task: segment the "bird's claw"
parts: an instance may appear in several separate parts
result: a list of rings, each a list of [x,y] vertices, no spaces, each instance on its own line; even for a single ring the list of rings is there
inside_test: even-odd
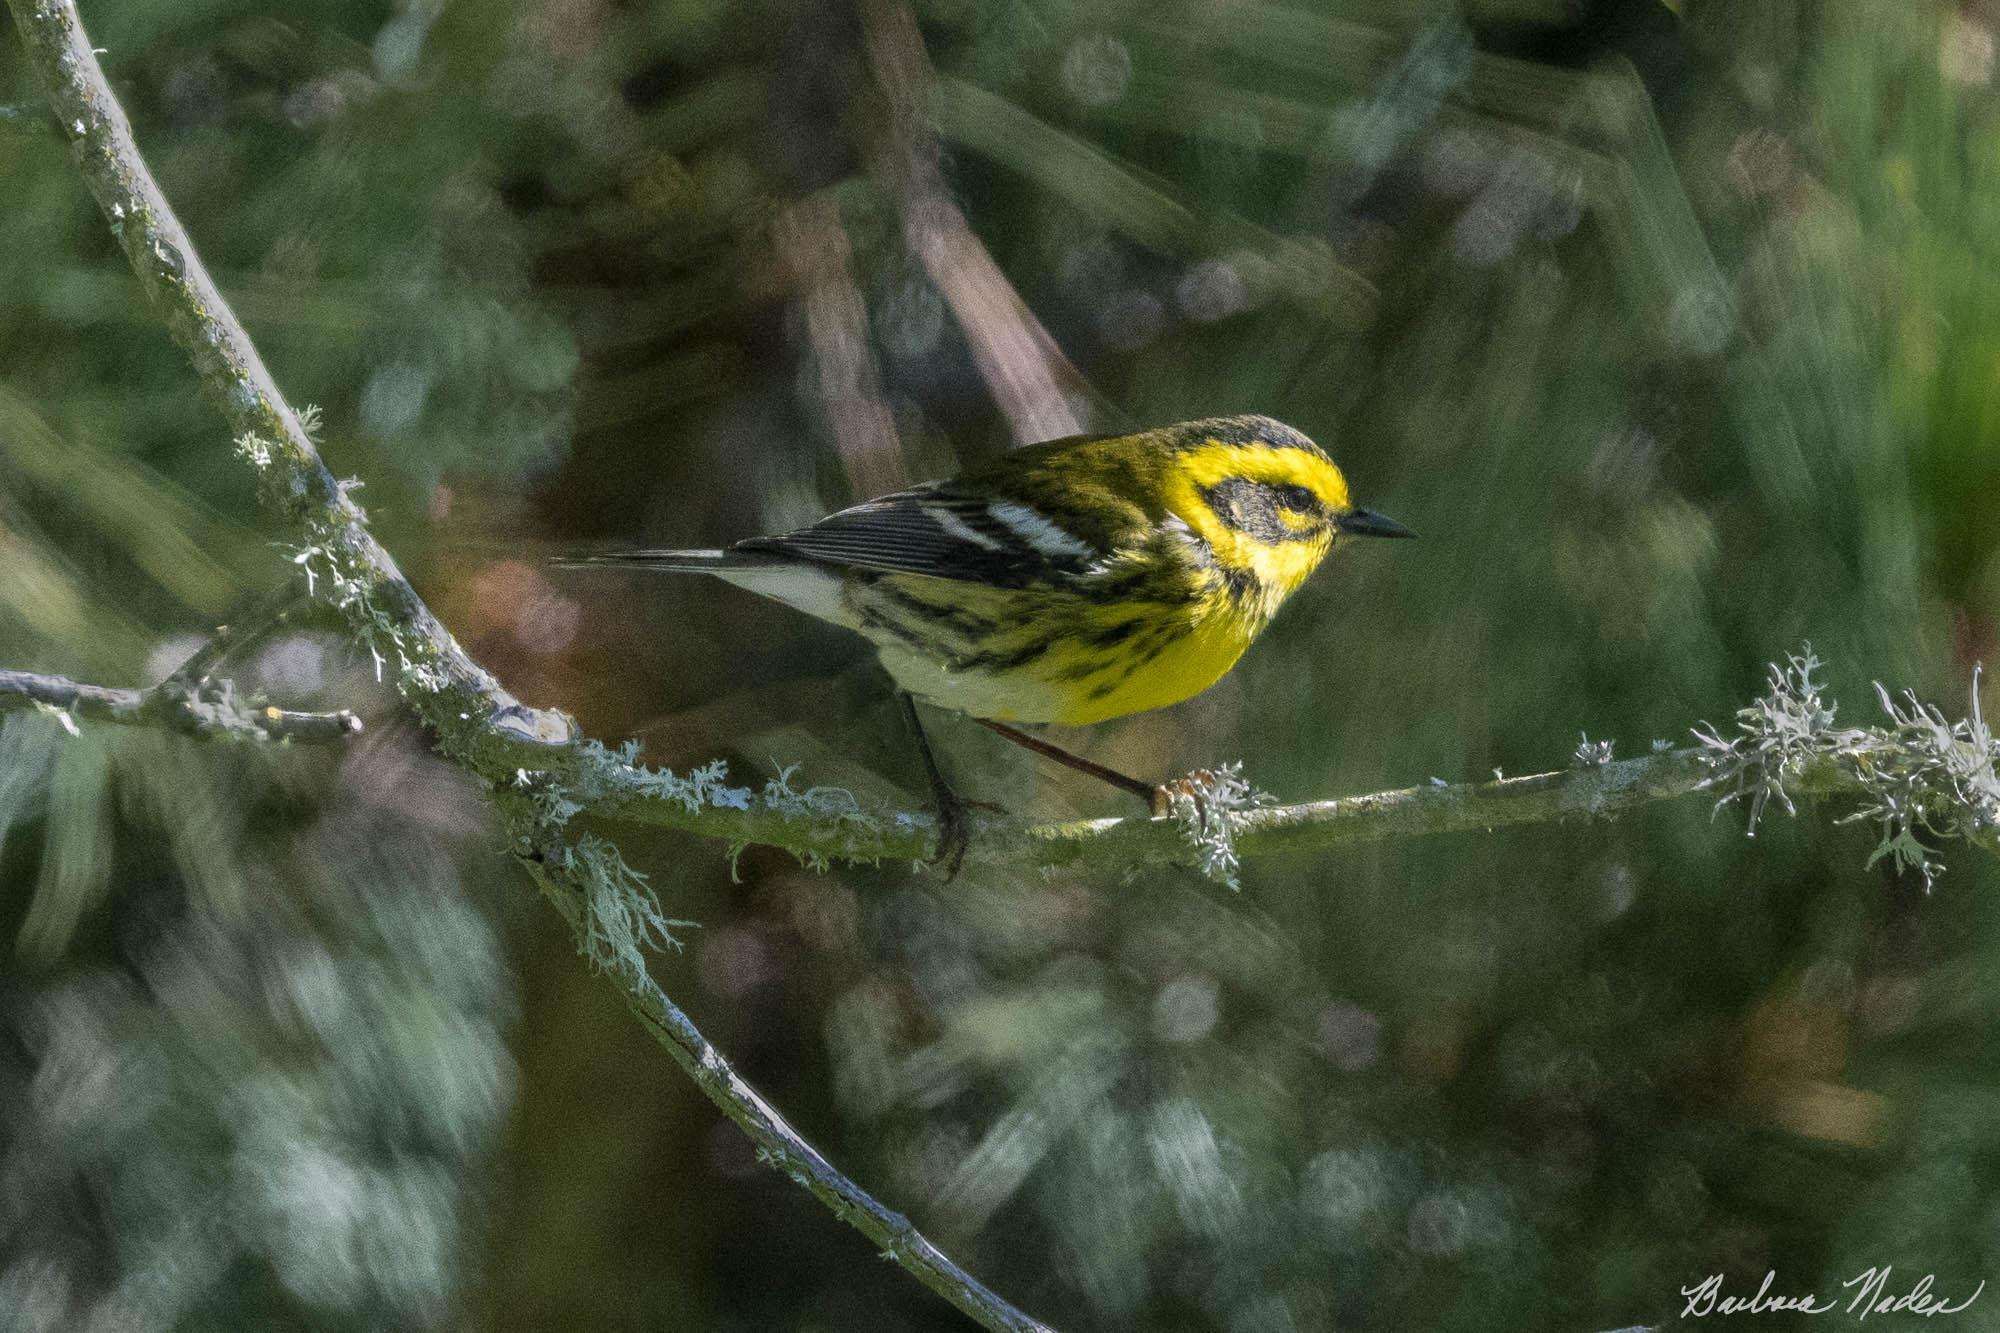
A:
[[[942,883],[948,884],[954,880],[962,867],[969,840],[967,813],[970,803],[959,798],[947,788],[941,788],[936,794],[937,838],[934,853],[925,863],[926,867],[938,873]]]

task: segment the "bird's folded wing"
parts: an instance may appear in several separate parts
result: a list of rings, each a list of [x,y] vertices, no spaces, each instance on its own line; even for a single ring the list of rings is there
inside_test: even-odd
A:
[[[1008,587],[1078,576],[1105,558],[1109,553],[1028,504],[951,490],[947,485],[933,483],[892,494],[836,513],[807,528],[782,535],[749,539],[731,549],[775,554],[857,569],[907,573]]]

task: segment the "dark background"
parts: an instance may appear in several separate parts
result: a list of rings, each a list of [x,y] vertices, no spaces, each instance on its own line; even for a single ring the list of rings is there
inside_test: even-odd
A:
[[[544,555],[594,541],[716,545],[974,462],[1071,418],[1098,429],[1259,410],[1325,443],[1363,498],[1424,536],[1342,553],[1231,676],[1192,703],[1058,738],[1124,770],[1163,775],[1235,757],[1258,787],[1294,799],[1564,766],[1583,732],[1633,756],[1747,703],[1771,661],[1812,642],[1849,724],[1873,719],[1873,679],[1960,711],[2000,623],[2000,162],[1992,3],[1104,3],[494,0],[481,4],[95,0],[84,16],[155,171],[288,395],[324,409],[324,452],[447,625],[517,693],[680,769],[714,758],[914,809],[923,784],[884,685],[860,643],[718,584],[550,573]],[[905,865],[804,869],[782,854],[607,828],[689,929],[659,979],[807,1136],[1013,1301],[1066,1329],[1598,1330],[1671,1318],[1701,1276],[1828,1293],[1871,1264],[1961,1295],[2000,1272],[1995,869],[1959,847],[1932,893],[1824,806],[1758,828],[1697,798],[1621,818],[1415,840],[1249,865],[1238,895],[1184,873],[970,872],[947,887]],[[957,1317],[774,1171],[673,1071],[505,858],[480,792],[428,754],[361,657],[307,624],[246,653],[237,678],[290,704],[361,707],[370,731],[342,752],[252,750],[13,715],[0,742],[0,1325],[25,1328],[948,1328]],[[124,685],[154,679],[290,571],[221,425],[145,304],[0,30],[0,663]],[[962,789],[1040,815],[1124,813],[1116,798],[944,718],[933,730]]]

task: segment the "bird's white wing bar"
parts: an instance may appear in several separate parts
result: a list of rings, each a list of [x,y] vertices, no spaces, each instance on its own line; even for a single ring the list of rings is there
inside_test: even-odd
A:
[[[995,502],[987,506],[987,513],[1005,527],[1030,548],[1053,560],[1086,558],[1098,554],[1090,545],[1071,534],[1043,515],[1028,507],[1014,502]]]
[[[780,555],[862,571],[898,572],[1011,587],[1078,576],[1104,553],[1024,504],[961,493],[933,484],[886,496],[829,516],[815,525],[786,534],[745,540],[732,550]]]
[[[930,518],[952,537],[990,551],[1000,551],[1005,549],[1005,544],[1000,540],[979,531],[957,516],[947,504],[932,504],[924,507]]]

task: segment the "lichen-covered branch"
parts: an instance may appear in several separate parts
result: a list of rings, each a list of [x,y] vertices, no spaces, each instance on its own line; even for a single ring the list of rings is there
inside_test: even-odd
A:
[[[113,95],[71,0],[6,0],[73,154],[150,300],[235,432],[238,455],[257,471],[263,502],[295,524],[302,537],[294,555],[310,590],[340,610],[355,641],[371,651],[446,755],[500,790],[511,834],[523,850],[546,853],[579,805],[565,789],[585,788],[617,805],[672,804],[699,819],[732,807],[734,796],[712,800],[713,775],[654,774],[580,736],[567,716],[521,705],[459,647],[367,529],[365,513],[321,461],[307,422],[287,401],[202,263],[139,152],[124,112]],[[993,1294],[825,1160],[745,1084],[648,977],[637,950],[653,927],[663,939],[667,925],[604,860],[569,856],[556,877],[544,866],[537,878],[591,955],[602,958],[597,941],[617,937],[627,964],[616,971],[628,1001],[717,1105],[756,1139],[766,1156],[884,1248],[887,1254],[979,1324],[1000,1331],[1043,1327]],[[736,814],[791,824],[794,836],[843,822],[823,819],[810,798],[779,791],[777,800]],[[579,900],[564,887],[573,882],[598,891]]]
[[[580,937],[599,941],[591,960],[618,980],[627,1006],[681,1068],[757,1146],[759,1160],[782,1171],[872,1241],[880,1251],[986,1327],[1016,1333],[1046,1333],[1046,1325],[1021,1312],[971,1277],[921,1234],[905,1216],[884,1206],[842,1173],[794,1129],[734,1068],[649,976],[642,955],[618,939],[598,934],[607,888],[613,901],[640,904],[641,918],[632,937],[665,943],[669,926],[645,886],[607,843],[587,838],[572,845],[559,840],[517,847],[516,856]],[[620,878],[638,881],[619,890],[611,883]]]
[[[457,645],[403,578],[394,561],[366,530],[366,516],[324,465],[298,412],[291,407],[211,278],[134,143],[129,122],[111,91],[74,6],[67,0],[8,0],[9,8],[87,187],[97,200],[149,300],[248,452],[258,458],[265,497],[293,519],[312,526],[320,557],[366,588],[377,652],[390,640],[400,668],[417,672],[434,693],[447,693],[479,733],[520,745],[560,743],[572,738],[573,729],[562,715],[523,707]]]
[[[1884,725],[1842,728],[1816,676],[1820,664],[1809,650],[1771,667],[1767,693],[1740,711],[1731,737],[1705,726],[1694,731],[1698,744],[1616,761],[1608,743],[1584,741],[1568,769],[1470,784],[1443,783],[1286,806],[1266,806],[1221,813],[1206,821],[1102,820],[1053,825],[992,821],[975,826],[969,860],[1019,860],[1025,853],[1044,863],[1126,864],[1170,861],[1229,866],[1235,858],[1318,850],[1388,838],[1483,830],[1518,824],[1607,817],[1638,806],[1702,793],[1718,807],[1745,802],[1751,834],[1771,800],[1793,813],[1797,796],[1852,797],[1856,806],[1839,821],[1872,823],[1879,836],[1873,860],[1886,857],[1932,882],[1940,871],[1939,845],[1960,841],[2000,855],[2000,745],[1981,713],[1976,674],[1968,717],[1955,722],[1907,693],[1900,704],[1877,685]]]
[[[0,714],[31,708],[53,714],[74,732],[76,719],[165,728],[197,735],[261,741],[284,740],[300,743],[320,743],[344,740],[361,733],[362,721],[350,711],[306,712],[253,704],[237,697],[230,681],[185,683],[173,678],[146,689],[108,687],[78,682],[62,676],[0,669]]]
[[[1878,682],[1874,690],[1887,723],[1872,729],[1837,726],[1837,709],[1816,677],[1821,664],[1810,648],[1769,668],[1767,693],[1738,712],[1735,733],[1727,738],[1713,728],[1697,728],[1703,759],[1714,772],[1707,785],[1723,792],[1717,803],[1746,802],[1751,833],[1773,799],[1793,813],[1792,794],[1802,777],[1819,773],[1823,781],[1859,797],[1858,807],[1838,822],[1874,824],[1879,842],[1870,863],[1888,856],[1897,868],[1921,873],[1928,887],[1942,870],[1935,844],[1960,840],[2000,853],[2000,746],[1982,714],[1978,669],[1973,672],[1968,717],[1955,722],[1906,691],[1900,703]]]
[[[1772,668],[1770,692],[1740,712],[1735,736],[1727,739],[1704,727],[1693,746],[1656,748],[1644,756],[1615,760],[1608,742],[1585,742],[1566,769],[1472,783],[1431,782],[1402,789],[1283,805],[1245,803],[1241,798],[1169,819],[1113,818],[1056,823],[974,816],[967,863],[1103,867],[1183,863],[1228,880],[1237,860],[1326,850],[1390,838],[1481,831],[1520,824],[1607,818],[1641,806],[1703,794],[1720,806],[1746,801],[1751,832],[1771,799],[1792,811],[1795,797],[1852,797],[1858,804],[1844,819],[1876,824],[1884,854],[1933,878],[1938,868],[1934,844],[1962,840],[2000,855],[2000,749],[1974,701],[1969,718],[1955,723],[1911,698],[1898,705],[1878,686],[1887,724],[1841,729],[1814,676],[1818,663],[1809,653]],[[727,787],[719,770],[709,773],[708,800],[740,809],[741,824],[681,801],[639,800],[623,795],[662,778],[617,777],[591,805],[597,812],[722,836],[783,846],[808,857],[863,860],[921,855],[929,846],[933,827],[927,815],[867,812],[840,792],[792,793],[780,782],[759,793]],[[804,849],[794,841],[802,819],[815,825],[815,841]],[[1223,794],[1235,778],[1225,770]]]

